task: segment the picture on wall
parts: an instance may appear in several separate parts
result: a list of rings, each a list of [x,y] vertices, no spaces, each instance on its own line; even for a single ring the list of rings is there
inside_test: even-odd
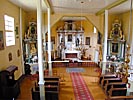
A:
[[[97,44],[101,44],[102,40],[102,36],[100,32],[98,32],[97,40]]]
[[[118,47],[119,49],[118,43],[112,43],[112,53],[118,53]]]
[[[72,34],[68,34],[68,42],[72,42]]]
[[[8,56],[9,61],[12,61],[12,53],[9,53]]]
[[[18,27],[17,25],[15,30],[16,32],[16,38],[19,38]]]
[[[86,37],[86,45],[90,45],[90,37]]]
[[[51,36],[51,43],[52,41],[54,45],[55,43],[55,37],[53,36]]]
[[[37,37],[37,26],[36,22],[29,22],[29,32],[30,36],[32,39],[36,39]]]
[[[20,50],[18,48],[17,53],[18,58],[20,55]]]
[[[4,40],[3,35],[3,31],[0,31],[0,50],[4,50]]]

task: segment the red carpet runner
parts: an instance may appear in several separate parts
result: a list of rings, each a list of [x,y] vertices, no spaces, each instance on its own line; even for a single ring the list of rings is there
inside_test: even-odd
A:
[[[74,87],[75,100],[94,100],[90,93],[90,92],[84,80],[80,74],[81,73],[70,73],[71,79],[72,79],[73,89]]]

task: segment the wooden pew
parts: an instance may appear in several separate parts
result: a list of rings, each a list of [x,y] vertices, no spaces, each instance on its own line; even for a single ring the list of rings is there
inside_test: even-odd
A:
[[[45,91],[55,91],[59,92],[59,85],[58,84],[52,85],[53,83],[51,85],[49,82],[47,86],[45,83]],[[35,83],[35,90],[38,91],[39,91],[39,85]]]
[[[59,81],[60,78],[57,76],[45,76],[44,79],[46,81],[51,81],[49,80],[55,81]]]
[[[118,75],[112,74],[102,74],[101,77],[108,77],[115,76],[116,77]]]
[[[59,100],[59,93],[55,91],[46,91],[45,94],[46,100]]]
[[[111,87],[111,89],[107,92],[109,93],[109,97],[114,96],[126,96],[127,90],[127,88],[115,88]]]
[[[109,74],[105,75],[101,75],[99,80],[99,84],[102,84],[102,80],[108,78],[116,78],[117,76],[113,74]]]
[[[105,85],[105,84],[111,82],[122,82],[122,79],[118,78],[107,78],[102,80],[102,84],[101,85],[103,89]]]
[[[45,96],[46,100],[59,100],[59,93],[55,91],[45,91]],[[33,90],[33,87],[31,90],[32,96],[32,100],[40,100],[40,92],[38,91]]]
[[[58,86],[45,86],[45,91],[50,92],[50,91],[53,92],[51,91],[59,92]],[[36,86],[35,89],[35,91],[39,91],[40,90],[39,86]]]
[[[46,76],[45,78],[44,76],[45,85],[57,85],[59,89],[60,85],[60,78],[57,76]]]
[[[40,100],[40,92],[38,91],[33,90],[33,87],[31,90],[32,96],[32,100]]]
[[[48,85],[50,86],[45,86],[45,91],[50,92],[54,91],[59,93],[59,89],[58,86],[54,86],[50,85],[52,86]]]
[[[55,91],[55,89],[58,93],[59,91],[59,86],[60,88],[59,83],[59,77],[57,76],[45,76],[44,78],[45,84],[44,82],[45,88],[45,90],[50,91]],[[38,89],[39,91],[38,85],[35,81],[35,85],[36,91]]]
[[[115,88],[126,88],[126,83],[120,82],[113,82],[109,83],[110,82],[106,83],[104,89],[105,93],[106,93],[112,88],[110,87]]]
[[[45,85],[54,85],[59,86],[59,81],[54,81],[50,80],[52,81],[45,81]]]
[[[112,96],[108,97],[108,99],[106,100],[133,100],[133,96]]]

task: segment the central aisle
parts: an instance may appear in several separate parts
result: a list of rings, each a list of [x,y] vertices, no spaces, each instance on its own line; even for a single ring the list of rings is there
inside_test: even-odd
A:
[[[74,72],[72,73],[70,73],[71,79],[72,79],[73,89],[74,87],[75,100],[94,100],[86,84],[84,80],[80,74],[81,73]]]

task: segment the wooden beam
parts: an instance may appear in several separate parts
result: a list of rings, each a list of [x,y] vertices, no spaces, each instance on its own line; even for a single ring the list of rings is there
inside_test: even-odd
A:
[[[45,3],[48,9],[49,7],[51,9],[51,13],[54,14],[53,6],[52,8],[49,1],[50,0],[44,0]]]
[[[114,2],[111,4],[105,7],[96,13],[97,16],[101,14],[106,10],[108,10],[121,4],[129,0],[116,0],[118,1]]]

